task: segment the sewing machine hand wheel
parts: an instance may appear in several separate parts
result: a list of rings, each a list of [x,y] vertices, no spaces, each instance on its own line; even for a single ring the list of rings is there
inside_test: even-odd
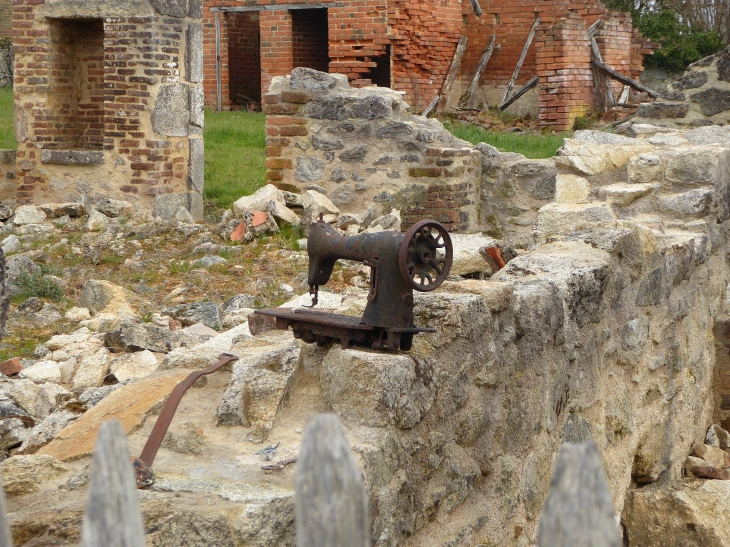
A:
[[[424,292],[433,290],[440,286],[447,277],[451,268],[453,257],[453,248],[450,236],[444,226],[434,220],[423,220],[413,225],[406,233],[399,250],[399,268],[404,280],[411,285],[413,289]]]

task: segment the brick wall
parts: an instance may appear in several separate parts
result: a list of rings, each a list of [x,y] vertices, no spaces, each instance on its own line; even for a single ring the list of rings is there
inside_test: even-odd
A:
[[[17,155],[18,175],[17,200],[22,203],[74,200],[81,194],[97,197],[115,197],[135,202],[142,209],[161,211],[163,202],[180,204],[202,215],[202,166],[193,163],[202,162],[202,88],[194,85],[202,68],[195,64],[193,52],[199,31],[193,17],[156,14],[104,16],[104,10],[120,13],[114,3],[96,2],[88,15],[74,10],[73,14],[54,13],[55,5],[45,6],[45,0],[15,0],[14,13],[15,75],[15,99],[20,118]],[[194,161],[190,154],[192,146],[201,153]],[[63,150],[69,153],[53,155],[43,151]],[[69,14],[85,18],[71,21]],[[193,114],[193,104],[200,102],[199,106]],[[156,196],[168,196],[161,202]]]
[[[226,15],[227,21],[228,38],[227,43],[228,60],[232,69],[229,74],[229,92],[231,103],[238,105],[247,104],[246,97],[260,104],[261,90],[261,68],[259,22],[259,12],[245,12],[243,13],[230,13]]]
[[[537,62],[536,70],[539,77],[540,119],[542,124],[556,130],[565,130],[571,128],[576,117],[582,116],[593,107],[593,79],[590,62],[590,46],[585,24],[579,13],[572,11],[565,17],[553,24],[541,24],[536,39]]]
[[[328,73],[330,63],[328,44],[328,15],[326,9],[314,9],[312,10],[296,10],[291,12],[292,18],[292,49],[294,67],[304,67]]]

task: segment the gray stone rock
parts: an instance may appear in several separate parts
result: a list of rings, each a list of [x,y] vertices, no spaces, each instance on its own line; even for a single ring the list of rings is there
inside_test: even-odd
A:
[[[202,341],[199,337],[180,331],[171,331],[152,324],[139,324],[123,323],[117,330],[106,333],[104,339],[104,343],[115,352],[149,350],[156,353],[168,353],[174,349],[184,347],[189,349]]]
[[[189,87],[190,101],[190,123],[195,126],[202,128],[204,125],[204,89],[201,83],[197,85],[192,85]]]
[[[150,0],[150,2],[155,11],[160,14],[180,18],[188,16],[189,7],[188,0]]]
[[[339,134],[344,133],[350,133],[355,131],[355,125],[350,122],[343,122],[345,123],[338,124],[328,128],[327,131],[331,133]]]
[[[52,413],[45,418],[31,430],[19,449],[18,453],[25,453],[32,452],[45,445],[55,438],[58,433],[70,423],[76,420],[79,416],[78,414],[65,410]]]
[[[687,96],[683,93],[678,91],[672,91],[667,89],[660,93],[660,99],[666,100],[679,101],[685,101]]]
[[[86,230],[93,232],[102,231],[106,230],[109,225],[110,219],[103,214],[96,210],[93,210],[89,215],[86,225]]]
[[[351,107],[351,111],[352,117],[370,120],[388,118],[392,113],[392,108],[388,101],[383,97],[375,95],[357,100]]]
[[[333,75],[307,68],[299,67],[292,71],[289,85],[294,89],[303,89],[315,92],[324,92],[332,89],[338,84],[338,79]]]
[[[574,133],[572,138],[586,143],[600,145],[637,145],[641,143],[635,139],[611,133],[591,130],[579,130]]]
[[[344,144],[342,140],[336,137],[328,137],[323,135],[321,136],[318,134],[313,134],[310,140],[313,146],[317,150],[329,151],[336,150],[340,150],[344,148]]]
[[[197,138],[191,138],[189,141],[190,148],[189,169],[188,178],[189,176],[189,189],[197,192],[202,193],[204,189],[204,143],[203,139]]]
[[[17,255],[8,258],[6,262],[6,274],[10,283],[23,274],[31,275],[32,274],[40,274],[42,269],[26,256],[21,255]]]
[[[346,101],[344,97],[336,96],[312,100],[308,103],[306,109],[306,113],[309,117],[317,119],[338,120],[343,120],[347,118]]]
[[[188,136],[190,119],[190,99],[188,85],[183,83],[161,85],[158,93],[151,118],[153,131],[161,135],[183,137]],[[174,0],[169,0],[174,4]]]
[[[700,110],[704,116],[713,116],[730,108],[730,90],[726,90],[715,88],[710,88],[700,92],[690,95],[690,99],[694,102],[700,105]]]
[[[657,305],[662,301],[663,293],[663,283],[664,277],[662,268],[656,268],[650,272],[639,282],[636,299],[636,306],[642,306]]]
[[[393,161],[393,157],[392,157],[388,155],[383,155],[376,159],[373,163],[373,165],[385,165],[389,164]]]
[[[195,268],[210,268],[217,265],[225,264],[228,262],[225,258],[218,256],[212,255],[208,255],[194,261],[191,265]]]
[[[329,180],[339,183],[347,180],[347,176],[344,169],[341,167],[336,167],[332,172],[330,176]]]
[[[688,192],[670,195],[665,197],[660,197],[658,200],[660,207],[669,212],[681,215],[703,216],[709,214],[714,204],[714,191],[705,189],[696,189]]]
[[[195,213],[193,207],[193,199],[197,192],[192,191],[190,192],[183,192],[164,194],[157,196],[153,203],[153,216],[168,220],[174,218],[180,206],[184,207],[190,211],[194,218],[199,218]]]
[[[229,313],[236,310],[254,307],[256,299],[253,295],[245,294],[237,294],[224,302],[221,306],[222,313]]]
[[[103,151],[89,150],[53,150],[45,149],[41,151],[41,162],[46,164],[69,165],[99,165],[104,164],[104,155]]]
[[[154,372],[158,367],[158,361],[154,354],[148,350],[144,350],[127,354],[123,354],[112,358],[109,364],[109,372],[113,374],[121,382],[134,379],[142,378]]]
[[[708,74],[703,71],[687,71],[682,77],[671,84],[672,89],[676,91],[682,91],[701,87],[708,82]]]
[[[123,383],[89,388],[82,392],[78,397],[79,401],[85,404],[89,408],[94,406],[111,393],[123,385]]]
[[[589,441],[593,441],[593,436],[591,424],[585,417],[577,413],[570,413],[563,426],[561,435],[563,442],[576,443],[581,443]]]
[[[689,104],[675,104],[654,102],[656,103],[646,103],[642,104],[637,113],[637,117],[661,119],[666,118],[685,118],[689,110]]]
[[[80,203],[52,203],[48,204],[43,204],[38,207],[50,218],[58,218],[66,215],[73,218],[77,218],[83,216],[84,212],[84,206]]]
[[[24,205],[19,207],[15,211],[15,215],[13,219],[13,224],[20,226],[30,224],[34,224],[43,223],[46,219],[46,214],[39,208],[33,205]]]
[[[197,323],[202,323],[211,328],[220,329],[222,325],[222,320],[219,307],[215,302],[198,302],[196,303],[185,304],[163,309],[164,313],[182,322],[183,325],[188,326]]]
[[[395,195],[392,191],[384,190],[373,197],[373,201],[381,203],[386,202],[390,202],[395,200]]]
[[[203,78],[203,31],[201,22],[190,22],[188,25],[186,42],[187,52],[185,61],[186,73],[186,77],[189,82],[198,83],[202,82]],[[191,4],[198,2],[201,0],[192,0]],[[201,127],[204,125],[193,122],[197,126]]]
[[[322,179],[326,163],[324,161],[314,156],[301,155],[297,157],[295,176],[296,180],[303,182],[315,182]]]
[[[382,139],[391,139],[409,135],[413,132],[413,128],[409,124],[402,122],[397,122],[393,121],[380,128],[376,132],[376,137]]]
[[[134,213],[135,209],[133,204],[127,201],[110,199],[106,198],[96,204],[95,209],[110,218],[116,218],[123,215],[130,215]]]
[[[19,373],[19,377],[29,379],[37,383],[52,382],[58,383],[61,382],[62,377],[60,368],[57,362],[49,360],[50,361],[41,361],[25,368]]]
[[[0,450],[6,450],[23,442],[30,434],[33,423],[33,419],[25,412],[18,408],[19,412],[23,412],[23,417],[4,417],[0,418]]]
[[[108,373],[108,365],[110,357],[110,351],[106,348],[99,348],[95,352],[80,356],[72,377],[72,387],[73,391],[79,393],[91,387],[97,387],[102,385]]]
[[[367,154],[369,150],[366,145],[358,145],[358,146],[348,149],[340,153],[339,156],[340,161],[351,164],[358,163],[362,163]]]
[[[350,186],[342,186],[337,188],[332,192],[331,197],[332,203],[339,206],[348,204],[357,201],[358,197]]]

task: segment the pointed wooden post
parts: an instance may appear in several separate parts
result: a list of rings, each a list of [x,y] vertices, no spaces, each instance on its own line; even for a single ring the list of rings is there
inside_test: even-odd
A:
[[[0,546],[13,547],[12,538],[11,534],[4,490],[2,487],[2,478],[0,475]]]
[[[503,111],[506,107],[505,105],[511,97],[511,93],[516,81],[530,46],[534,38],[537,27],[540,23],[540,19],[537,15],[529,33],[525,44],[508,86],[503,99],[498,108]]]
[[[599,451],[593,441],[584,443],[564,443],[560,450],[551,483],[547,499],[544,505],[538,528],[538,547],[575,547],[580,546],[603,547],[621,547],[622,543],[618,531],[612,500]]]
[[[123,425],[118,420],[106,421],[101,425],[95,446],[86,515],[83,522],[82,537],[82,547],[145,547],[145,541],[143,524],[134,475]]]
[[[311,419],[306,426],[297,466],[295,502],[296,547],[367,547],[371,546],[368,501],[359,471],[350,450],[338,417],[333,414],[320,414]]]
[[[457,45],[453,59],[445,80],[440,94],[440,98],[437,104],[437,112],[441,111],[445,108],[450,90],[456,77],[462,58],[466,50],[467,42],[468,40],[466,36],[462,36]]]
[[[490,59],[495,47],[496,34],[493,34],[487,46],[483,52],[472,80],[466,92],[460,101],[459,106],[462,108],[468,107],[470,101],[480,79],[481,75]]]

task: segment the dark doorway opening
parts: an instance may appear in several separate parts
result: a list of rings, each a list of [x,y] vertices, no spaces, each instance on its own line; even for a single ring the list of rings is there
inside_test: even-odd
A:
[[[328,16],[327,9],[302,9],[298,10],[291,10],[292,22],[293,66],[309,68],[324,72],[329,72],[328,27]]]
[[[373,59],[376,65],[370,72],[370,78],[372,83],[380,87],[391,87],[391,65],[390,46],[387,46],[385,55],[380,56]]]
[[[261,74],[259,12],[229,12],[227,15],[228,31],[229,95],[233,108],[245,110],[259,110],[261,102]]]

